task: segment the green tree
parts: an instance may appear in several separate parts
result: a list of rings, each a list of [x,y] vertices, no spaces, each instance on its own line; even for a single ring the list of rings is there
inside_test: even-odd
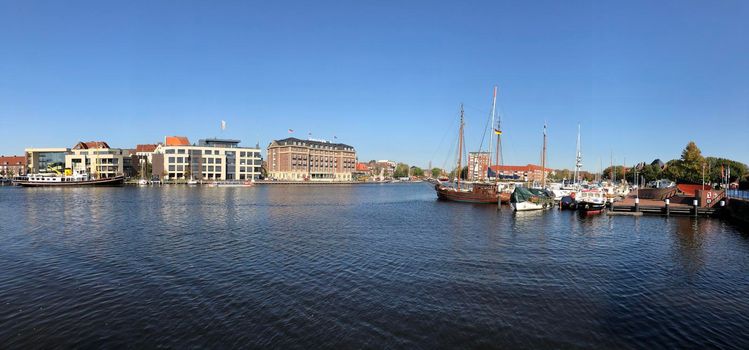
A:
[[[701,183],[703,166],[707,166],[707,163],[700,150],[693,141],[690,141],[682,152],[681,159],[668,161],[664,173],[668,178],[683,183]]]
[[[395,178],[404,177],[408,176],[409,171],[409,167],[407,164],[403,163],[398,163],[396,166],[393,176]]]
[[[414,166],[412,167],[411,168],[411,175],[414,176],[420,177],[424,176],[424,170],[419,167]]]
[[[431,171],[432,177],[436,178],[440,176],[442,173],[442,169],[438,168],[432,168]]]
[[[604,169],[603,173],[603,177],[604,179],[613,180],[614,176],[617,181],[621,180],[624,176],[625,172],[624,171],[624,167],[622,166],[611,166]]]

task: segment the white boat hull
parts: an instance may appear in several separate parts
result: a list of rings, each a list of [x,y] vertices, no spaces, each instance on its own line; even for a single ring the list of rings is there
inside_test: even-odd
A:
[[[547,209],[549,206],[543,203],[521,202],[519,203],[512,203],[510,204],[513,210],[516,211],[525,211],[540,210]]]

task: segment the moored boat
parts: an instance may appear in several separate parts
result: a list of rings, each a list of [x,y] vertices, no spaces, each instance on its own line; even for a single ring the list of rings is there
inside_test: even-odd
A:
[[[521,211],[540,210],[550,208],[553,206],[553,196],[546,191],[545,190],[520,187],[516,187],[512,194],[510,201],[510,205],[514,211]]]
[[[597,189],[586,189],[577,193],[576,198],[577,205],[577,209],[582,213],[590,214],[599,213],[603,211],[606,205],[607,200],[605,194],[601,190]]]
[[[31,174],[25,179],[15,182],[15,184],[25,187],[63,187],[86,186],[118,186],[123,184],[125,179],[124,176],[119,176],[104,178],[94,178],[85,173],[76,171],[71,175],[60,175],[47,173],[37,174]]]
[[[504,203],[509,203],[511,194],[503,192],[498,192],[496,184],[483,184],[477,183],[468,189],[461,189],[440,184],[434,185],[439,199],[460,202],[472,203],[495,204],[499,202]]]

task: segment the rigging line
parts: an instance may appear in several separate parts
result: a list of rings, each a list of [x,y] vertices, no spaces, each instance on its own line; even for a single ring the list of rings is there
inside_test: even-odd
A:
[[[457,122],[453,121],[453,123],[450,128],[446,128],[439,143],[437,148],[435,150],[430,159],[431,160],[435,159],[445,140],[445,139],[450,132],[450,131],[455,129],[451,127]]]

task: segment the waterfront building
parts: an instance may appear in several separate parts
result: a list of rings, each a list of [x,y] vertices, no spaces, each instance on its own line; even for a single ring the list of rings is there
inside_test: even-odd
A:
[[[78,142],[65,157],[65,169],[73,171],[86,172],[96,178],[105,178],[126,175],[125,169],[130,167],[130,161],[129,150],[125,149],[111,148],[106,142],[100,141],[91,141],[89,142]]]
[[[260,178],[262,159],[259,148],[239,147],[240,140],[220,139],[207,139],[199,140],[199,145],[191,145],[187,137],[177,136],[167,136],[164,143],[157,146],[152,155],[152,174],[157,177],[169,180],[180,179],[219,180],[251,180]]]
[[[26,175],[26,161],[24,156],[0,156],[0,177],[4,177],[9,178],[16,176],[22,176]]]
[[[535,182],[541,182],[544,177],[541,166],[530,164],[524,166],[504,165],[499,165],[491,166],[490,177],[494,177],[494,174],[498,174],[501,179]],[[547,180],[552,170],[546,167],[545,172],[545,176]]]
[[[467,168],[468,166],[467,181],[484,181],[487,177],[487,171],[490,164],[490,152],[468,152],[468,161]]]
[[[70,153],[70,148],[25,148],[26,169],[28,174],[32,174],[53,172],[62,173],[65,167],[65,156]]]
[[[159,144],[137,144],[135,150],[135,156],[142,162],[146,161],[152,164],[154,151],[155,151]]]
[[[356,155],[354,147],[344,144],[318,140],[303,140],[295,138],[288,138],[272,141],[267,148],[268,164],[268,176],[272,179],[290,181],[349,181],[353,179],[352,174],[355,170],[356,160]]]

